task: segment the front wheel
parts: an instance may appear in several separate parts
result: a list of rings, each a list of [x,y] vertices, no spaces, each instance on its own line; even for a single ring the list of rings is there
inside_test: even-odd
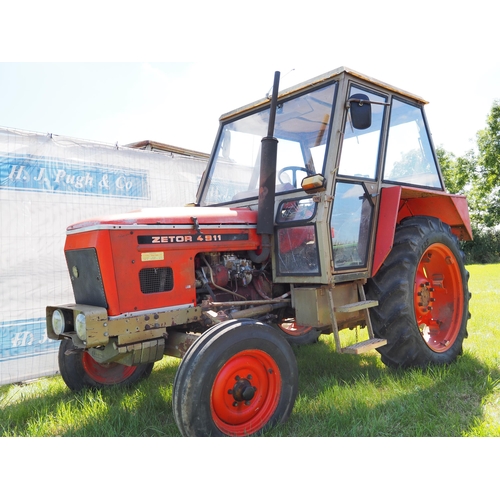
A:
[[[464,255],[449,227],[436,218],[417,216],[403,220],[396,230],[393,249],[378,272],[367,284],[367,298],[379,301],[379,306],[370,311],[375,336],[389,340],[387,345],[379,348],[383,362],[392,367],[426,366],[434,364],[447,364],[455,360],[462,352],[463,341],[467,336],[467,323],[469,316],[469,297],[468,282],[469,274],[464,265]]]
[[[99,363],[93,359],[87,351],[79,350],[74,350],[73,342],[69,339],[65,339],[60,342],[58,359],[60,372],[64,381],[69,388],[74,391],[78,391],[87,388],[101,388],[114,385],[121,386],[129,386],[150,375],[153,368],[154,363],[148,363],[135,366],[128,366],[117,363]]]
[[[250,320],[234,320],[216,325],[208,330],[192,345],[183,359],[174,380],[172,404],[177,425],[183,436],[245,436],[259,434],[286,420],[292,411],[298,389],[298,371],[295,357],[290,346],[272,326]]]

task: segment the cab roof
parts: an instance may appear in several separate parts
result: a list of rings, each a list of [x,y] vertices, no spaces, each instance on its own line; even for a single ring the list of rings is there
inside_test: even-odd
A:
[[[328,81],[338,79],[339,75],[351,76],[364,81],[369,84],[377,86],[395,94],[415,100],[424,105],[429,102],[416,95],[403,90],[399,88],[363,74],[352,69],[343,66],[306,81],[279,92],[278,99],[327,83]],[[269,103],[270,99],[267,96],[263,98],[246,105],[224,114],[220,117],[220,121],[224,121],[236,115],[247,112],[253,109]]]

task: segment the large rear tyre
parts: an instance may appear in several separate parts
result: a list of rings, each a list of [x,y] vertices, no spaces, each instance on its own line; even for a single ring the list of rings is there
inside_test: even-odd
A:
[[[462,352],[463,341],[467,336],[467,323],[469,316],[469,297],[468,282],[469,274],[464,265],[464,255],[449,227],[436,218],[417,216],[403,220],[396,230],[393,249],[376,275],[368,281],[366,289],[368,299],[378,300],[379,306],[370,310],[375,337],[389,340],[387,345],[378,349],[385,364],[392,367],[401,367],[437,365],[452,363]]]
[[[182,436],[246,436],[259,434],[286,420],[292,412],[298,388],[298,369],[293,351],[284,338],[271,326],[251,320],[233,320],[216,325],[205,332],[190,348],[181,362],[174,381],[172,401],[175,420]]]
[[[87,388],[101,388],[109,386],[129,386],[150,375],[153,368],[154,363],[150,363],[134,366],[128,366],[116,363],[99,363],[93,359],[87,351],[79,350],[74,350],[73,342],[69,339],[65,339],[60,342],[58,358],[60,372],[64,381],[69,388],[74,391],[78,391]]]

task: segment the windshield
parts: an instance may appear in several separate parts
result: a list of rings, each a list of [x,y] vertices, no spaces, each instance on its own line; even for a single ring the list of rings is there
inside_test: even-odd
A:
[[[329,134],[333,101],[336,87],[336,83],[278,104],[276,115],[274,135],[278,140],[276,188],[277,193],[287,192],[300,188],[301,180],[306,176],[315,173],[322,173],[326,152],[326,146]],[[269,108],[243,117],[228,123],[223,126],[200,200],[202,206],[232,202],[257,197],[259,184],[261,140],[268,134]]]

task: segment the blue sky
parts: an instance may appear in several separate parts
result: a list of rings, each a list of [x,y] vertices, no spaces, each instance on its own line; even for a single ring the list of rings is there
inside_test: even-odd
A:
[[[454,3],[424,0],[411,8],[393,0],[330,4],[312,0],[295,12],[290,3],[254,1],[251,8],[224,0],[207,3],[191,2],[179,6],[145,0],[142,5],[91,0],[77,11],[68,12],[67,3],[50,0],[41,4],[20,1],[6,7],[3,17],[19,21],[5,25],[0,35],[3,56],[0,63],[0,126],[119,144],[148,139],[210,153],[220,115],[263,96],[272,84],[274,70],[282,71],[282,89],[344,65],[423,97],[430,102],[426,109],[435,143],[458,155],[471,148],[476,132],[485,126],[487,115],[495,99],[500,99],[500,59],[496,54],[496,18],[490,3],[484,0]]]

